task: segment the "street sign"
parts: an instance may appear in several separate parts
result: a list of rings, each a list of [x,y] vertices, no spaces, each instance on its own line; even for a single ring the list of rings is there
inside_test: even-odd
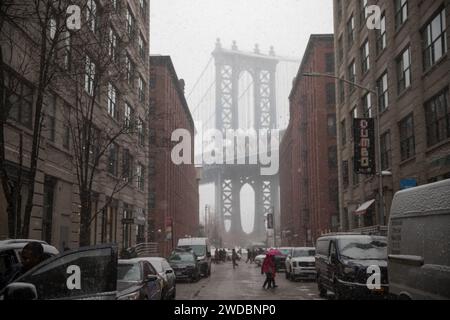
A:
[[[417,180],[415,179],[402,179],[400,182],[400,186],[401,190],[403,190],[413,188],[417,186]]]
[[[361,118],[359,119],[353,119],[354,141],[354,172],[357,174],[363,174],[372,175],[376,173],[375,162],[375,139],[374,118]]]

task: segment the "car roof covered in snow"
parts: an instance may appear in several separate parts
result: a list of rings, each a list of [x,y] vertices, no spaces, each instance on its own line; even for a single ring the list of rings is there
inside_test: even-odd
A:
[[[444,213],[450,213],[450,179],[439,182],[425,185],[397,192],[394,197],[391,208],[390,215],[391,217],[411,214],[424,214],[432,212],[437,213],[441,212]]]

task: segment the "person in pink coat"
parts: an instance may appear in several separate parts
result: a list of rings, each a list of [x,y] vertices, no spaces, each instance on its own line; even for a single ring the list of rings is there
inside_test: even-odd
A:
[[[262,264],[261,269],[261,274],[265,274],[266,278],[262,288],[266,289],[266,284],[268,288],[273,288],[277,287],[275,284],[275,273],[276,275],[275,260],[274,255],[273,255],[269,252],[268,252]]]

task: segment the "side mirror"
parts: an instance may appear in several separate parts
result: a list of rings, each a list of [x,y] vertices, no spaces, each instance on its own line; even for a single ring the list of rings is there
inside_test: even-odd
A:
[[[211,253],[209,251],[206,256],[209,258],[211,258]]]
[[[153,282],[157,280],[159,278],[155,275],[149,274],[145,280],[147,282]]]
[[[37,300],[38,297],[36,288],[33,284],[17,282],[18,283],[12,283],[8,285],[5,289],[4,294],[4,300]]]

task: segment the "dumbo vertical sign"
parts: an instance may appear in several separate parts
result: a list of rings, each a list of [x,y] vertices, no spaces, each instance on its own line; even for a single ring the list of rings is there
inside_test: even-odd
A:
[[[354,173],[361,174],[372,175],[376,173],[375,162],[375,141],[374,118],[364,118],[362,119],[354,119],[353,125],[354,135]]]

